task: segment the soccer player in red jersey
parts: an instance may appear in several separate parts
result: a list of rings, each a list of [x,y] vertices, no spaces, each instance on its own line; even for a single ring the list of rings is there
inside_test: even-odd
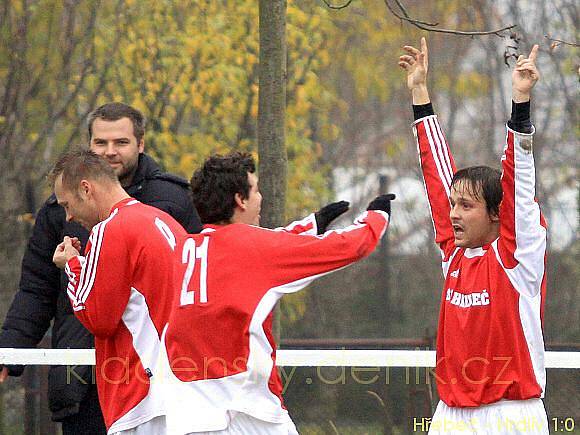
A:
[[[122,187],[113,168],[103,158],[88,150],[79,150],[62,155],[52,171],[56,199],[65,208],[67,221],[76,221],[88,229],[92,229],[84,257],[79,254],[80,241],[67,237],[57,248],[52,259],[56,265],[65,269],[69,279],[67,291],[75,314],[85,327],[95,336],[96,372],[99,400],[109,434],[166,434],[164,402],[156,384],[152,380],[159,376],[158,359],[161,333],[167,321],[175,292],[174,252],[177,240],[186,236],[185,229],[168,214],[131,198]]]
[[[371,202],[368,209],[349,227],[320,234],[297,231],[292,232],[259,228],[261,200],[253,159],[250,155],[236,153],[228,156],[213,156],[194,174],[191,182],[194,201],[204,225],[202,233],[189,236],[179,242],[176,251],[177,261],[181,263],[180,286],[163,340],[168,379],[163,383],[167,390],[168,428],[174,434],[196,433],[221,434],[296,434],[296,429],[283,404],[281,381],[276,368],[276,345],[272,332],[273,307],[282,296],[299,291],[316,278],[360,260],[373,251],[388,225],[392,195],[383,195]],[[319,223],[320,213],[309,221]]]
[[[457,170],[453,158],[432,107],[427,87],[428,53],[426,41],[422,37],[420,49],[410,46],[403,47],[406,53],[399,58],[399,64],[407,73],[407,84],[412,94],[415,122],[413,126],[433,222],[436,242],[440,246],[445,284],[443,289],[438,329],[436,379],[440,400],[430,427],[429,434],[548,434],[547,418],[542,400],[545,387],[544,347],[542,321],[545,296],[546,224],[535,199],[535,172],[532,145],[534,130],[530,120],[530,94],[539,77],[535,62],[539,46],[533,47],[528,57],[520,56],[512,73],[512,115],[507,124],[506,142],[501,162],[502,172],[483,165]]]

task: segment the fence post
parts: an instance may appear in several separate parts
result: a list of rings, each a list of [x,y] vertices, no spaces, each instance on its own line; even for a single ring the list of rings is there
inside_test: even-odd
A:
[[[4,408],[5,410],[4,397],[5,389],[2,384],[1,386],[0,384],[0,434],[6,433],[5,432],[5,415]]]
[[[42,435],[57,435],[57,428],[58,424],[52,421],[52,415],[49,408],[48,397],[48,373],[50,369],[50,366],[41,366],[39,382],[40,386],[38,394],[39,398],[39,424],[42,429]]]
[[[23,381],[25,390],[24,395],[24,433],[28,435],[38,435],[38,408],[37,404],[38,394],[38,366],[33,365],[26,368],[23,377]]]

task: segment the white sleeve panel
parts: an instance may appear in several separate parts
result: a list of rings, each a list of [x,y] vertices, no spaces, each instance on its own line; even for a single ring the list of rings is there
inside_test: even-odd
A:
[[[540,290],[545,268],[546,236],[546,230],[540,210],[535,198],[535,169],[532,151],[532,140],[533,134],[524,134],[516,132],[508,128],[506,139],[506,146],[502,160],[503,171],[502,176],[503,199],[500,208],[500,238],[498,246],[498,258],[505,269],[514,287],[520,292],[530,296],[535,296]]]

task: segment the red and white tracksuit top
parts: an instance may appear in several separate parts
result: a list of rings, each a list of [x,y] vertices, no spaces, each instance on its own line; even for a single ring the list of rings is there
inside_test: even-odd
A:
[[[73,257],[66,265],[66,272],[69,278],[68,293],[76,316],[95,337],[96,363],[96,377],[100,404],[109,433],[130,429],[166,412],[162,394],[156,390],[154,380],[160,376],[157,367],[161,334],[168,318],[175,293],[174,249],[177,239],[182,239],[187,233],[171,216],[160,210],[129,198],[115,205],[109,217],[95,226],[92,231],[86,249],[86,256]]]
[[[388,223],[388,215],[380,211],[367,211],[348,228],[329,231],[322,235],[295,234],[309,229],[308,225],[296,226],[294,233],[266,229],[240,224],[209,226],[200,234],[190,235],[179,243],[176,254],[182,266],[180,295],[175,302],[164,338],[165,360],[169,365],[167,386],[168,408],[167,420],[171,433],[222,430],[228,426],[228,411],[242,412],[267,422],[284,423],[290,420],[282,399],[282,384],[276,368],[276,345],[272,333],[272,312],[277,302],[283,295],[299,291],[318,277],[346,266],[370,254],[385,231]]]
[[[507,128],[506,143],[501,161],[503,198],[499,208],[500,235],[492,244],[478,248],[456,248],[450,217],[450,186],[456,167],[436,116],[432,115],[417,120],[413,126],[435,231],[436,242],[441,250],[445,283],[442,294],[437,341],[437,364],[435,372],[439,395],[449,407],[475,407],[504,399],[519,400],[543,397],[545,385],[544,348],[542,326],[545,286],[546,225],[535,199],[535,171],[532,150],[532,134],[522,134]]]

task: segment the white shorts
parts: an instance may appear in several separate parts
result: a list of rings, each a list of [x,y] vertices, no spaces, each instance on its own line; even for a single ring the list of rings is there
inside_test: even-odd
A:
[[[158,416],[148,421],[130,429],[120,431],[109,434],[110,435],[162,435],[167,434],[166,419],[164,415]]]
[[[188,434],[190,435],[299,435],[293,422],[291,421],[283,423],[273,423],[264,421],[253,417],[247,414],[239,412],[230,412],[231,418],[228,427],[223,430],[204,432],[196,432]]]
[[[429,435],[454,435],[458,434],[497,435],[549,435],[547,415],[541,399],[529,399],[527,400],[502,400],[492,404],[471,408],[450,407],[440,400],[429,428]]]

